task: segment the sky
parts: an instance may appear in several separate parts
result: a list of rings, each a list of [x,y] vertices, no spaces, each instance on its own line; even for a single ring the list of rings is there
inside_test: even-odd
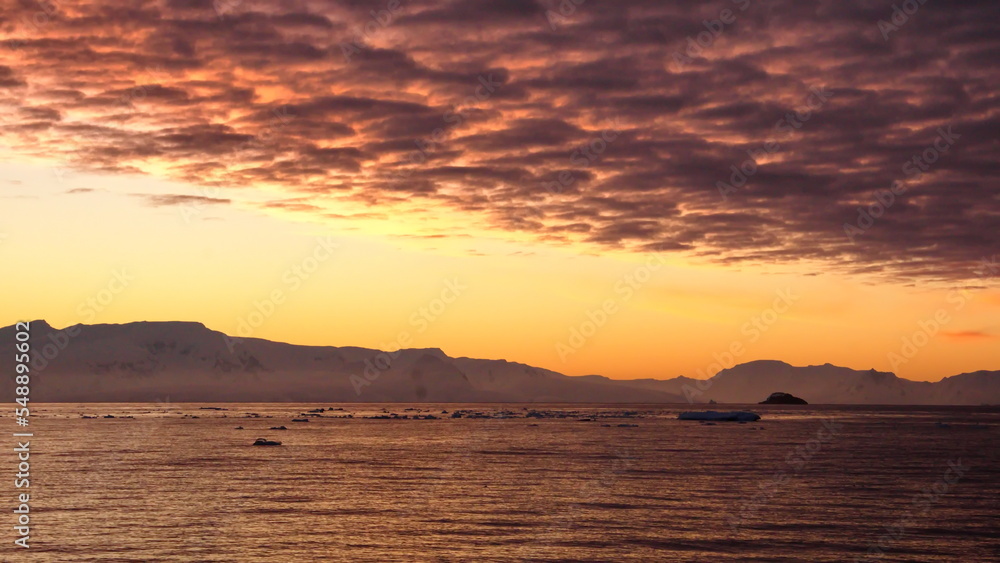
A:
[[[55,325],[189,319],[226,333],[305,344],[394,348],[402,340],[457,356],[505,358],[575,375],[598,373],[616,378],[710,376],[726,366],[757,359],[878,369],[920,381],[1000,366],[1000,234],[999,4],[992,2],[785,1],[719,0],[710,2],[469,0],[179,1],[121,3],[1,1],[0,41],[0,258],[5,263],[0,324],[43,318]]]

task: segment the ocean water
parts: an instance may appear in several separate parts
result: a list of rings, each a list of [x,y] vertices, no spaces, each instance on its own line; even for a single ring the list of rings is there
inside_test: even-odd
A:
[[[7,526],[2,561],[84,562],[147,561],[682,561],[1000,561],[1000,410],[986,408],[880,407],[746,407],[763,415],[761,422],[706,424],[675,420],[687,406],[555,405],[344,405],[230,404],[208,411],[200,404],[35,405],[31,422],[31,549],[13,548],[14,532]],[[15,456],[10,448],[0,458],[9,523],[13,523]],[[290,419],[317,407],[340,407],[304,423]],[[455,410],[477,411],[491,418],[449,418]],[[251,447],[257,437],[281,440],[281,447]],[[392,413],[411,419],[365,419]],[[414,414],[435,414],[437,420],[412,420]],[[0,422],[19,430],[6,412]],[[533,409],[547,418],[524,418]]]

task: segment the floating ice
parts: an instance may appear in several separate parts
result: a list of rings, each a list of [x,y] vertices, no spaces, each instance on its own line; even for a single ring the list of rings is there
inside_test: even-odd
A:
[[[678,419],[683,420],[714,421],[752,422],[760,420],[761,417],[756,413],[745,411],[719,412],[715,411],[702,411],[700,412],[683,412],[678,415]]]

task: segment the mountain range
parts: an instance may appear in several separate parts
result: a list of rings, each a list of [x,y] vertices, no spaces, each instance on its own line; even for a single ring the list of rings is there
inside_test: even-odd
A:
[[[626,403],[757,403],[776,391],[791,393],[813,404],[866,404],[967,405],[1000,404],[1000,371],[981,371],[951,376],[936,382],[917,382],[874,370],[857,370],[829,365],[798,367],[779,361],[755,361],[733,366],[704,381],[690,378],[616,380],[601,376],[571,376],[515,362],[451,357],[437,348],[382,351],[357,347],[300,346],[254,338],[234,338],[193,322],[140,322],[124,324],[77,325],[57,330],[43,320],[31,321],[31,400],[38,402],[535,402]],[[6,351],[15,349],[15,326],[0,328],[0,344]],[[14,400],[13,369],[0,390],[5,400]]]

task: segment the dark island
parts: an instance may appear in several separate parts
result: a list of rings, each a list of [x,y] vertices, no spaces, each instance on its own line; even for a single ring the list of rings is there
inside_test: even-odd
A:
[[[772,404],[795,405],[804,405],[809,404],[805,400],[794,396],[788,393],[780,392],[774,392],[765,400],[757,404]]]

